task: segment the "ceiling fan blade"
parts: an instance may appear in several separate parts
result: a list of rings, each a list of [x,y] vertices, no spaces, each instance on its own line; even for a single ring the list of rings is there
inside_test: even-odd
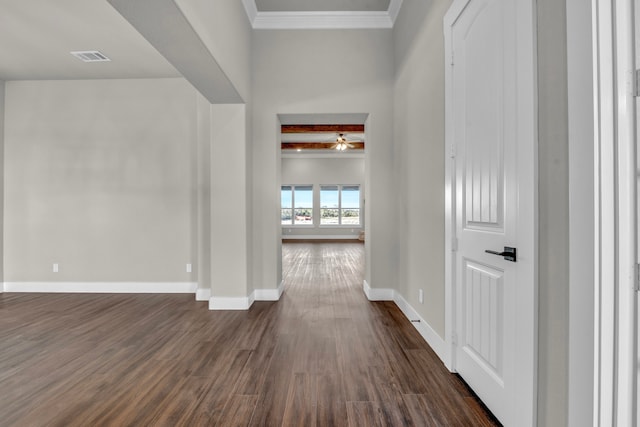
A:
[[[346,139],[346,141],[347,143],[352,142],[364,142],[364,140],[363,138],[355,137],[350,137]]]

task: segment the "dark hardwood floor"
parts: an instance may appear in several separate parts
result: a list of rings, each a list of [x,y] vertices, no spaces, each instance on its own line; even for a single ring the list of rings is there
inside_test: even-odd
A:
[[[205,302],[195,302],[193,295],[64,294],[0,294],[0,426],[410,426],[497,426],[460,379],[449,373],[393,302],[367,302],[362,290],[364,256],[362,243],[291,244],[283,246],[284,295],[279,302],[256,302],[249,311],[209,311]]]

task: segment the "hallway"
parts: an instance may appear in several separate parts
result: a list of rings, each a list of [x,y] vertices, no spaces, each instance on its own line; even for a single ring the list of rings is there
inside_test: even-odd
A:
[[[283,273],[286,291],[279,302],[255,302],[249,311],[209,311],[205,303],[193,301],[193,295],[89,294],[0,294],[0,422],[0,426],[169,425],[173,426],[238,425],[365,426],[496,426],[458,378],[450,374],[393,302],[369,303],[362,292],[364,249],[362,243],[283,244]]]

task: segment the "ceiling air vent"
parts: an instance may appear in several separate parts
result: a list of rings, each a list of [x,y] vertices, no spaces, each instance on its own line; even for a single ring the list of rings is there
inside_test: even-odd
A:
[[[111,60],[99,51],[72,51],[71,54],[81,60],[85,62],[102,62],[109,61]]]

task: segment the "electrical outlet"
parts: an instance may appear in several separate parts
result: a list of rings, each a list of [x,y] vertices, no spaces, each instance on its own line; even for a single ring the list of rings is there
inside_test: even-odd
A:
[[[53,263],[52,271],[55,273],[58,273],[59,271],[59,264],[57,263]]]
[[[424,294],[422,289],[420,289],[419,292],[419,301],[422,305],[424,302]]]
[[[186,271],[187,273],[191,273],[192,271],[192,264],[188,263],[186,265]]]

